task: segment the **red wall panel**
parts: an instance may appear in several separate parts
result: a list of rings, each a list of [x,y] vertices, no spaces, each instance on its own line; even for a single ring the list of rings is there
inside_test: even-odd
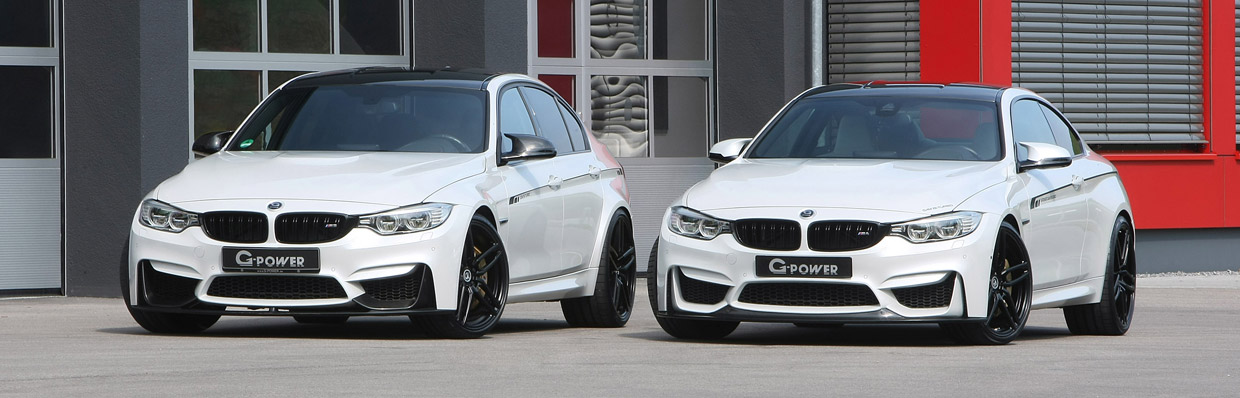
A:
[[[1192,228],[1224,227],[1224,163],[1234,163],[1233,159],[1209,154],[1169,155],[1106,155],[1117,167],[1129,196],[1136,225],[1141,229]]]

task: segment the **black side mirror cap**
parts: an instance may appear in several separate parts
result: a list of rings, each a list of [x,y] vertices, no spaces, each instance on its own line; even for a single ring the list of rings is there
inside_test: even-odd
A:
[[[500,160],[500,164],[506,164],[513,161],[549,158],[556,156],[557,154],[553,144],[549,141],[541,137],[531,135],[519,134],[510,134],[506,133],[503,135],[512,140],[512,150],[501,154]]]
[[[207,156],[221,151],[233,135],[235,131],[218,131],[205,134],[197,138],[192,145],[192,150],[196,156]]]

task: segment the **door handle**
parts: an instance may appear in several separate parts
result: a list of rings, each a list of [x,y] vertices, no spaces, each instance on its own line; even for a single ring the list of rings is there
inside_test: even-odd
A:
[[[558,177],[553,175],[554,176],[551,176],[547,184],[548,186],[554,190],[559,190],[562,184],[562,179]]]
[[[1083,178],[1079,176],[1073,175],[1071,181],[1071,185],[1072,185],[1074,189],[1079,191],[1082,187],[1084,182]]]
[[[588,170],[588,174],[594,179],[596,179],[600,178],[601,174],[601,169],[593,165],[590,165]]]

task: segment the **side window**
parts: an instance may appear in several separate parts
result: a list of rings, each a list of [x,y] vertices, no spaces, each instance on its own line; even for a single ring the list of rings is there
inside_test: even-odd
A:
[[[514,134],[535,135],[533,123],[523,100],[520,95],[518,89],[507,89],[501,96],[499,106],[499,119],[501,138],[501,153],[511,151],[512,147],[511,139],[503,136],[503,134]]]
[[[1021,100],[1014,103],[1011,108],[1014,140],[1018,142],[1035,142],[1051,144],[1057,144],[1050,126],[1043,112],[1041,104],[1031,100]],[[1027,151],[1021,146],[1016,144],[1018,159],[1024,159],[1027,155]]]
[[[542,137],[553,143],[557,153],[570,153],[574,151],[565,122],[558,108],[557,101],[549,94],[541,90],[529,87],[524,87],[520,89],[528,102],[536,120]]]
[[[560,112],[562,117],[568,128],[570,138],[574,150],[579,151],[587,149],[587,145],[584,143],[587,141],[580,123],[575,116],[573,111],[562,104],[560,104]]]
[[[1072,132],[1068,124],[1051,109],[1045,105],[1039,104],[1050,126],[1057,144],[1062,147],[1069,150],[1074,155],[1079,155],[1083,153],[1083,146],[1078,136]]]

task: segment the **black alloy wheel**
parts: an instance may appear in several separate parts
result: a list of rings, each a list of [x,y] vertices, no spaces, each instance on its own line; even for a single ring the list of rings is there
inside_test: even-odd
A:
[[[482,216],[475,215],[471,221],[466,235],[458,280],[458,288],[457,309],[454,314],[441,316],[411,316],[411,320],[422,325],[424,330],[433,336],[447,338],[478,338],[490,331],[498,322],[506,303],[509,277],[507,257],[499,236],[491,222]]]
[[[968,344],[991,345],[1007,344],[1019,336],[1026,324],[1031,308],[1033,285],[1033,277],[1027,251],[1015,227],[1006,222],[1001,225],[992,258],[992,265],[989,277],[988,312],[984,321],[979,323],[946,323],[942,325],[950,337],[959,342]]]
[[[618,211],[612,218],[605,241],[593,296],[562,300],[561,305],[566,321],[572,326],[601,327],[620,327],[625,325],[632,315],[635,300],[636,274],[636,250],[631,219],[625,211]]]
[[[1125,216],[1117,217],[1113,230],[1109,254],[1107,260],[1101,301],[1098,303],[1065,307],[1063,311],[1069,329],[1073,334],[1124,335],[1130,327],[1135,307],[1136,278],[1135,237],[1132,224]]]

